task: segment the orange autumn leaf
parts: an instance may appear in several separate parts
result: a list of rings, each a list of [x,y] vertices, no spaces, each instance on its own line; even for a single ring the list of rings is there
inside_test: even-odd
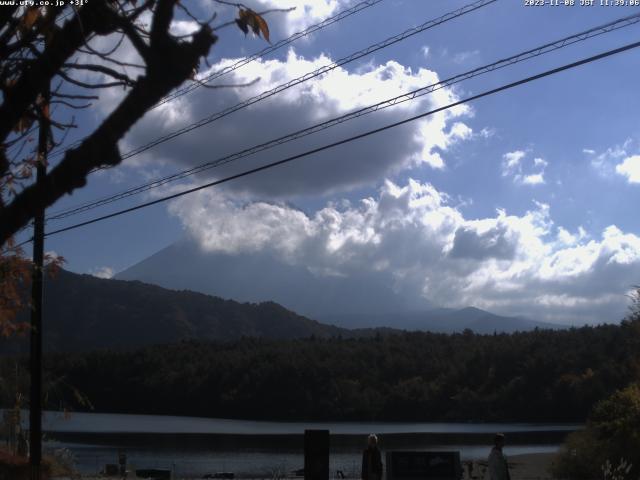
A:
[[[37,7],[29,7],[26,11],[21,20],[21,24],[20,26],[22,31],[25,32],[29,31],[35,24],[41,15],[41,10]]]
[[[269,28],[267,22],[257,13],[249,9],[240,8],[238,18],[236,22],[239,28],[247,35],[249,27],[250,27],[254,34],[258,36],[262,35],[262,37],[270,43],[269,32]]]

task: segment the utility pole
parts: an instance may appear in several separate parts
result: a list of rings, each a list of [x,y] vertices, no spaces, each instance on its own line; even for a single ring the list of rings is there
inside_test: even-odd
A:
[[[42,321],[43,286],[44,235],[44,224],[45,210],[43,206],[38,211],[34,218],[32,283],[31,302],[30,360],[30,415],[29,428],[30,432],[29,453],[31,480],[41,480],[42,442]],[[39,121],[38,156],[36,166],[36,184],[41,184],[45,179],[47,167],[47,156],[50,136],[49,107],[49,93],[48,89],[42,94],[41,112]]]

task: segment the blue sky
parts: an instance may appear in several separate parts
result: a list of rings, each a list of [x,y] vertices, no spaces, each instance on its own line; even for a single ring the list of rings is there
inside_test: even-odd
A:
[[[105,275],[116,273],[183,237],[194,237],[205,251],[234,253],[271,251],[285,262],[304,265],[319,275],[348,275],[368,269],[387,272],[390,284],[400,291],[410,284],[417,294],[445,307],[474,305],[504,314],[534,313],[545,320],[574,323],[618,320],[625,313],[625,295],[640,278],[640,224],[633,206],[640,204],[640,96],[637,86],[640,52],[635,50],[473,102],[466,107],[331,151],[261,175],[47,239],[46,249],[63,255],[72,271]],[[639,11],[639,7],[527,6],[520,0],[503,0],[427,31],[176,140],[126,161],[121,167],[91,176],[88,186],[57,203],[51,212],[125,189],[167,173],[189,167],[402,92]],[[149,114],[122,143],[123,151],[381,40],[469,3],[455,0],[386,0],[223,78],[225,84],[261,79],[252,87],[198,91]],[[635,25],[469,81],[400,107],[375,113],[294,144],[175,185],[54,224],[57,228],[208,180],[407,117],[526,76],[638,40],[640,25]],[[246,1],[258,11],[277,3],[299,5],[293,14],[268,15],[273,42],[356,3],[348,0],[303,0],[296,2]],[[211,71],[266,46],[265,41],[227,27],[210,55]],[[100,101],[80,118],[81,127],[70,139],[88,133],[123,94],[105,91]],[[220,19],[231,18],[233,11],[217,5]],[[125,45],[117,54],[129,59],[134,53]],[[205,11],[215,7],[205,1],[199,3]]]

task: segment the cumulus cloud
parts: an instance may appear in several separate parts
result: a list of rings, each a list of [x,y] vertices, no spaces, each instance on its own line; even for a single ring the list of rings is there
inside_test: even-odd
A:
[[[615,145],[599,153],[592,150],[583,151],[590,159],[591,164],[598,174],[606,178],[612,178],[619,174],[617,168],[623,158],[631,156],[630,151],[633,147],[635,143],[632,138],[628,138],[621,144]]]
[[[453,206],[450,197],[429,184],[409,180],[404,186],[387,181],[376,196],[364,198],[357,203],[341,202],[328,204],[314,213],[308,214],[283,203],[261,202],[239,203],[220,192],[206,191],[172,202],[170,212],[181,220],[186,230],[204,250],[217,253],[269,252],[289,264],[303,266],[318,275],[351,276],[369,272],[379,278],[383,274],[396,291],[413,292],[438,305],[457,307],[473,305],[501,313],[554,321],[583,323],[619,320],[625,313],[625,294],[634,283],[640,262],[640,237],[622,231],[613,225],[592,238],[581,228],[573,232],[554,224],[548,204],[536,203],[521,216],[498,210],[494,216],[477,219],[466,218],[461,210]]]
[[[415,71],[394,61],[371,65],[355,72],[339,68],[230,115],[212,125],[194,131],[156,148],[145,156],[138,157],[136,165],[171,163],[180,167],[191,167],[372,104],[438,81],[437,73],[423,68]],[[461,106],[410,124],[341,146],[288,165],[262,173],[258,179],[248,177],[230,187],[266,198],[289,198],[302,195],[327,194],[376,183],[382,178],[419,166],[442,169],[446,166],[442,154],[455,143],[473,139],[473,130],[462,121],[469,112],[468,107]],[[286,60],[262,60],[254,62],[225,77],[225,84],[244,84],[258,78],[258,82],[248,87],[223,89],[213,92],[203,89],[150,112],[142,123],[133,130],[126,143],[131,146],[143,144],[159,136],[275,87],[323,66],[331,64],[333,60],[325,55],[310,59],[301,57],[290,49]],[[295,154],[406,118],[411,115],[451,103],[458,97],[450,89],[441,89],[429,95],[385,109],[306,138],[302,142],[293,142],[232,164],[207,171],[208,176],[220,177]],[[211,67],[216,70],[236,60],[229,59]]]
[[[542,173],[537,173],[539,174],[535,174],[525,175],[519,178],[523,184],[532,185],[536,185],[545,183],[544,177]]]
[[[514,171],[519,167],[521,160],[525,157],[526,153],[520,150],[515,150],[517,151],[508,152],[503,155],[503,170],[502,174],[505,176]]]
[[[527,156],[527,152],[522,150],[517,150],[503,154],[502,165],[502,177],[511,177],[515,183],[526,185],[537,185],[546,183],[544,175],[548,162],[542,158],[537,157],[525,162]]]
[[[628,157],[623,160],[620,164],[616,165],[616,172],[621,175],[626,177],[626,178],[629,183],[640,183],[640,155],[634,155]]]
[[[114,269],[110,267],[106,266],[102,266],[104,267],[96,267],[92,269],[88,272],[89,274],[98,278],[107,279],[108,279],[112,278],[115,273]]]

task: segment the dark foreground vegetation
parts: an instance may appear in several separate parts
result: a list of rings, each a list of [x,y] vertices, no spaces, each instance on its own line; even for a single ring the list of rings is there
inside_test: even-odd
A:
[[[634,480],[640,478],[640,385],[632,384],[596,404],[591,412],[585,429],[570,434],[553,464],[552,472],[556,478],[588,480],[593,479],[618,480]]]
[[[96,411],[264,419],[298,420],[517,421],[585,421],[594,404],[640,378],[640,320],[631,318],[621,324],[553,331],[536,331],[515,334],[477,335],[469,331],[454,335],[413,332],[354,339],[263,340],[248,338],[228,343],[185,342],[136,350],[49,355],[46,359],[49,403],[56,408],[85,409],[78,399],[85,395]],[[14,405],[16,372],[26,368],[26,361],[5,356],[0,363],[3,381],[0,385],[3,405]]]

